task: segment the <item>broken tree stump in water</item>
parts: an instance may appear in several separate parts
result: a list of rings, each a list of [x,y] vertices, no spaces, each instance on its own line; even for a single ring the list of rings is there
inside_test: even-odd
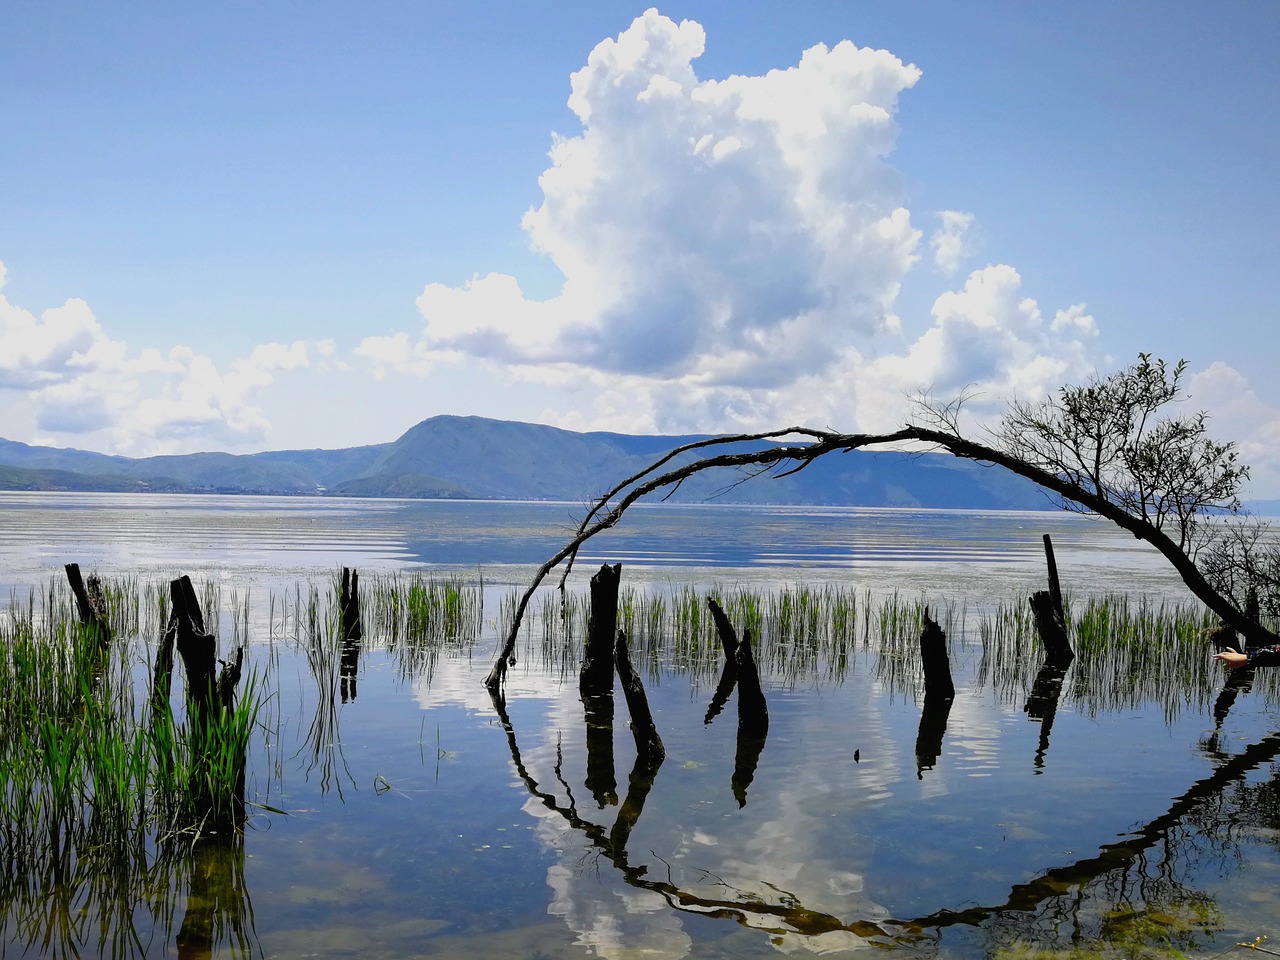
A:
[[[153,680],[152,703],[156,719],[171,723],[169,700],[174,648],[181,657],[187,677],[187,722],[191,730],[191,742],[199,745],[191,780],[191,789],[209,824],[244,822],[245,760],[244,745],[226,739],[234,736],[231,726],[223,723],[234,708],[235,690],[242,673],[244,646],[237,647],[233,662],[221,662],[222,670],[218,672],[217,639],[207,632],[197,596],[188,576],[170,581],[170,616],[157,658]],[[237,752],[229,766],[226,752],[218,759],[216,775],[209,767],[215,755],[228,747]],[[234,778],[228,795],[209,776],[225,777],[229,772]]]
[[[342,702],[347,703],[356,700],[358,667],[363,632],[359,592],[358,572],[343,566],[340,587],[339,606],[343,639],[339,665],[340,693]]]
[[[358,586],[358,572],[342,567],[339,602],[344,640],[357,641],[362,639],[361,613]]]
[[[735,653],[737,675],[738,721],[734,772],[731,779],[731,788],[740,808],[745,806],[747,790],[753,779],[767,737],[769,724],[767,704],[762,691],[752,649],[750,630],[745,630]]]
[[[919,643],[924,674],[925,692],[926,700],[933,698],[952,700],[955,694],[954,685],[950,669],[945,634],[940,625],[931,619],[926,607]]]
[[[769,724],[767,703],[763,694],[752,650],[750,630],[745,630],[735,654],[737,672],[738,728],[739,736],[762,740],[767,736]]]
[[[610,565],[604,564],[590,580],[590,607],[584,652],[579,681],[580,695],[584,698],[596,696],[612,696],[614,671],[614,649],[617,626],[617,605],[621,568],[621,564]]]
[[[615,660],[618,676],[626,701],[631,718],[631,727],[638,754],[651,762],[660,762],[665,756],[665,749],[653,719],[641,680],[630,661],[625,632],[618,631],[615,649]]]
[[[710,724],[721,711],[735,688],[737,680],[737,664],[736,655],[740,643],[735,631],[727,616],[714,598],[708,598],[708,603],[724,653],[725,659],[720,678],[704,719],[704,724]]]
[[[1062,596],[1051,539],[1049,534],[1043,535],[1048,570],[1049,588],[1044,591],[1038,591],[1031,596],[1030,601],[1038,633],[1046,649],[1046,662],[1064,667],[1072,662],[1075,656],[1068,635]]]
[[[96,573],[91,573],[86,582],[83,578],[78,563],[69,563],[63,566],[76,603],[80,622],[92,631],[100,648],[105,648],[110,641],[111,632],[105,598],[101,586],[101,582]]]
[[[932,769],[941,753],[949,714],[954,698],[955,690],[950,668],[945,633],[937,622],[932,620],[926,607],[919,642],[924,675],[925,692],[916,744],[917,777],[922,780],[924,771]]]

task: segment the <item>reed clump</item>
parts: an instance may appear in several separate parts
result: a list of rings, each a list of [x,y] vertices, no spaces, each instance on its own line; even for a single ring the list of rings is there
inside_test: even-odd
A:
[[[71,950],[84,944],[86,918],[93,916],[99,938],[130,937],[133,904],[158,897],[154,878],[172,869],[172,859],[205,833],[237,827],[244,817],[245,760],[263,690],[257,675],[248,676],[233,707],[195,723],[184,709],[159,708],[150,688],[151,670],[137,627],[160,612],[147,610],[147,595],[133,582],[107,582],[104,586],[114,639],[104,646],[96,628],[81,626],[65,593],[53,585],[40,598],[13,604],[0,617],[0,814],[0,915],[29,942],[59,943]]]
[[[655,683],[665,669],[687,674],[699,682],[715,682],[723,657],[706,601],[716,599],[738,631],[751,630],[761,675],[774,684],[840,683],[862,658],[888,691],[919,697],[923,681],[918,644],[926,612],[946,630],[952,666],[970,686],[991,687],[1002,702],[1021,702],[1032,688],[1045,656],[1027,599],[1015,598],[976,605],[933,596],[880,593],[841,584],[814,586],[797,584],[766,591],[740,585],[682,586],[644,590],[624,587],[619,595],[618,626],[627,633],[639,670],[644,664]],[[1141,596],[1113,595],[1066,602],[1068,627],[1078,654],[1063,687],[1062,699],[1090,715],[1157,702],[1169,719],[1187,707],[1208,705],[1221,685],[1221,670],[1213,664],[1206,634],[1215,622],[1202,605]],[[547,594],[528,643],[543,664],[567,677],[579,664],[589,610],[583,594]]]

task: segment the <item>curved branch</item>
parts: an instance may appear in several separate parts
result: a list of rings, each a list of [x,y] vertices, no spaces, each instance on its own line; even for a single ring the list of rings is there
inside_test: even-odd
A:
[[[781,446],[762,450],[714,455],[689,463],[646,480],[628,490],[629,483],[620,484],[597,500],[588,517],[600,516],[593,522],[584,520],[577,534],[536,571],[530,584],[521,595],[503,648],[484,682],[491,691],[499,687],[514,653],[519,630],[530,600],[547,575],[562,562],[575,556],[580,546],[599,533],[617,524],[627,509],[642,497],[668,486],[679,484],[689,477],[713,468],[736,466],[765,466],[782,462],[811,460],[835,451],[847,451],[874,444],[890,443],[910,439],[910,428],[887,434],[844,435],[797,428],[768,434],[742,435],[715,439],[719,443],[747,441],[795,433],[818,437],[818,442],[804,446]],[[653,467],[636,474],[636,478],[648,477],[659,464],[669,462],[671,455],[667,455]],[[621,492],[623,497],[606,510],[610,501]]]
[[[674,448],[640,471],[620,482],[611,489],[597,498],[578,528],[575,535],[581,535],[588,527],[593,517],[624,490],[649,475],[681,454],[694,450],[731,443],[754,442],[794,435],[808,436],[819,440],[828,435],[828,432],[799,426],[752,434],[724,435],[691,442]],[[563,590],[576,558],[576,549],[569,556],[558,589]],[[674,487],[668,496],[675,492]]]
[[[1146,516],[1127,510],[1125,502],[1109,499],[1106,488],[1069,472],[1059,475],[1028,462],[1013,453],[967,439],[946,430],[912,425],[883,434],[845,434],[796,428],[760,434],[725,436],[680,447],[599,498],[574,537],[540,568],[519,601],[504,647],[484,683],[492,690],[498,688],[513,655],[518,633],[530,599],[547,574],[594,536],[618,523],[627,509],[640,498],[666,487],[678,485],[691,476],[717,467],[768,466],[785,462],[793,464],[784,474],[794,472],[830,452],[846,452],[870,446],[915,442],[941,449],[959,458],[1000,466],[1055,493],[1072,504],[1103,517],[1155,547],[1171,563],[1192,593],[1226,624],[1236,629],[1250,646],[1280,644],[1280,637],[1245,615],[1235,604],[1212,586],[1187,551]],[[712,455],[654,476],[655,470],[680,452],[704,446],[765,439],[789,434],[812,436],[817,442],[803,446],[781,446],[760,450]],[[621,499],[609,507],[610,501],[621,493]]]

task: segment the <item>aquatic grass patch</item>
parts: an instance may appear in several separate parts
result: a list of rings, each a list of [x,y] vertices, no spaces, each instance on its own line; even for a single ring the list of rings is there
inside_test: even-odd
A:
[[[917,698],[924,689],[918,642],[926,613],[946,631],[952,669],[971,672],[973,685],[992,688],[1000,702],[1021,705],[1034,686],[1046,658],[1029,603],[1021,596],[979,604],[924,594],[878,593],[844,584],[789,585],[769,590],[714,584],[703,589],[685,585],[645,590],[624,587],[619,595],[618,627],[626,632],[637,659],[654,679],[666,669],[692,677],[698,685],[716,680],[723,656],[706,601],[716,599],[738,631],[751,630],[758,667],[766,681],[782,686],[843,682],[861,659],[890,693]],[[1221,687],[1222,671],[1212,660],[1206,633],[1217,622],[1197,603],[1116,595],[1066,601],[1069,632],[1078,656],[1066,675],[1061,697],[1089,715],[1158,703],[1168,719],[1188,707],[1205,708]],[[577,670],[590,609],[584,593],[545,593],[525,650],[563,679]],[[1269,692],[1280,685],[1259,671],[1259,682]]]
[[[99,954],[141,954],[134,923],[135,910],[172,915],[177,888],[155,886],[157,875],[170,875],[191,846],[212,833],[235,834],[243,820],[246,759],[266,685],[263,677],[251,671],[231,709],[210,711],[201,721],[181,707],[159,709],[151,690],[147,642],[119,628],[145,622],[156,613],[146,608],[162,594],[146,594],[132,582],[107,582],[105,592],[112,612],[113,638],[104,648],[96,628],[82,626],[64,594],[56,585],[24,604],[10,605],[0,622],[0,792],[0,912],[7,934],[56,954],[76,955],[97,942]]]

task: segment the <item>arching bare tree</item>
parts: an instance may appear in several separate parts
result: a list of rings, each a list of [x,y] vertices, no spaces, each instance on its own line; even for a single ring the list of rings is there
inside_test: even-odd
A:
[[[676,448],[597,499],[573,538],[539,569],[520,600],[504,646],[485,682],[493,690],[502,683],[529,599],[556,565],[571,563],[581,544],[618,523],[631,505],[647,495],[674,491],[685,479],[708,470],[733,467],[746,472],[734,482],[762,475],[784,477],[827,455],[878,446],[933,450],[1007,469],[1057,496],[1065,508],[1102,516],[1153,546],[1171,563],[1193,595],[1253,646],[1280,644],[1280,638],[1263,626],[1244,598],[1260,591],[1280,606],[1280,556],[1262,525],[1240,521],[1239,493],[1248,475],[1233,445],[1209,438],[1206,413],[1179,413],[1186,363],[1171,367],[1144,354],[1132,366],[1078,386],[1066,386],[1037,404],[1014,400],[1007,413],[982,441],[964,437],[959,422],[964,400],[943,404],[921,402],[914,420],[896,431],[874,434],[849,434],[799,427],[714,438]],[[732,444],[731,452],[710,452]],[[800,437],[806,442],[777,442]]]

